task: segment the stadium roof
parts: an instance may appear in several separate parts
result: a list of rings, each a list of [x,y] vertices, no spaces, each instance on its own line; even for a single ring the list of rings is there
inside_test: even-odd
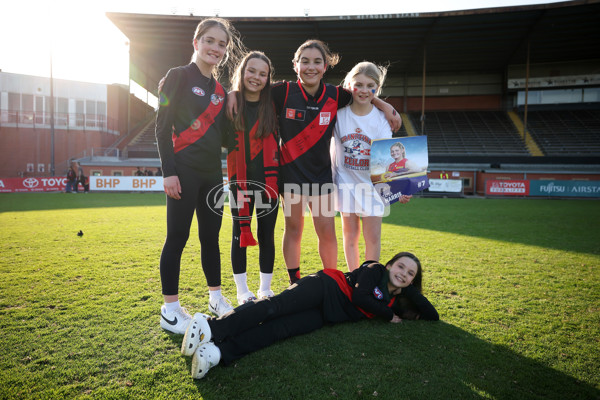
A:
[[[445,72],[503,72],[508,65],[526,64],[528,43],[531,63],[561,62],[600,59],[600,0],[579,0],[546,4],[446,12],[326,17],[285,17],[254,18],[236,17],[228,18],[240,32],[246,47],[264,51],[272,60],[278,78],[290,78],[292,53],[305,39],[318,38],[328,43],[331,49],[342,56],[341,63],[333,70],[339,74],[345,73],[358,61],[367,60],[379,63],[390,63],[389,74],[417,74],[423,70],[423,49],[426,49],[426,73]],[[192,39],[196,25],[205,16],[190,16],[107,13],[108,18],[130,39],[132,77],[148,90],[155,92],[157,83],[169,68],[188,63],[193,52]]]

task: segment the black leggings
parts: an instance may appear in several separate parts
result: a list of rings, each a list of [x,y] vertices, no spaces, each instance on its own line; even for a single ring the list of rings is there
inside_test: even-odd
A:
[[[197,172],[178,166],[179,178],[182,190],[181,199],[175,200],[167,196],[167,234],[160,260],[160,272],[163,295],[178,295],[181,255],[189,237],[192,220],[195,210],[198,224],[198,234],[201,247],[201,262],[208,286],[212,287],[221,286],[221,269],[219,245],[219,232],[221,227],[223,204],[222,188],[223,182],[221,171],[201,174]],[[212,190],[219,186],[220,189]]]
[[[278,214],[278,199],[269,200],[263,191],[250,191],[247,196],[250,215],[244,218],[251,219],[255,205],[257,209],[257,240],[259,244],[259,262],[260,272],[265,273],[272,273],[274,268],[275,253],[274,232]],[[231,260],[234,275],[246,272],[247,266],[247,257],[246,247],[240,247],[240,238],[241,230],[240,226],[239,207],[232,206],[231,209],[233,224],[231,250]],[[236,189],[232,188],[229,195],[236,199]],[[260,196],[260,201],[257,205],[255,196]]]
[[[212,339],[221,351],[221,361],[226,365],[247,354],[268,346],[279,340],[313,331],[322,327],[325,321],[322,309],[326,292],[322,278],[316,275],[308,275],[278,295],[268,298],[247,303],[238,307],[233,311],[218,319],[209,319],[212,335]]]

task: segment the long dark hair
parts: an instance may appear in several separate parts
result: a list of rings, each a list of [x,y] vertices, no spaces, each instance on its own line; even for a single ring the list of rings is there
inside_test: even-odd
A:
[[[225,55],[219,64],[213,69],[213,75],[218,81],[224,69],[229,69],[230,73],[246,51],[246,49],[241,40],[239,33],[229,21],[225,19],[216,17],[210,17],[199,22],[194,33],[194,40],[200,39],[205,34],[207,30],[214,27],[218,27],[226,33],[228,39],[227,46],[227,50]],[[192,62],[195,62],[196,53],[195,51],[192,57]]]
[[[386,265],[386,267],[390,266],[401,257],[407,257],[411,259],[416,263],[417,267],[417,272],[411,284],[422,294],[422,267],[419,259],[413,254],[409,252],[400,252],[390,259]]]
[[[294,55],[293,62],[295,64],[299,62],[301,55],[303,51],[309,48],[314,48],[320,51],[322,55],[327,68],[332,68],[339,63],[340,57],[337,53],[333,53],[329,48],[326,43],[320,40],[316,39],[311,39],[304,42],[296,51]]]
[[[245,56],[238,66],[233,77],[232,85],[232,89],[237,91],[237,95],[238,111],[233,120],[234,129],[237,131],[245,129],[245,124],[243,119],[245,103],[245,98],[244,94],[246,90],[243,81],[245,70],[248,63],[251,59],[257,58],[267,63],[269,70],[265,87],[261,90],[259,99],[258,112],[258,127],[256,135],[257,138],[265,137],[277,131],[277,121],[271,97],[271,84],[273,76],[273,69],[271,61],[263,52],[257,51],[252,51]]]

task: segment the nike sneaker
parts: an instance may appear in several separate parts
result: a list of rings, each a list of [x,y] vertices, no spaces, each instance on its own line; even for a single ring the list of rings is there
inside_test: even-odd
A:
[[[172,312],[167,312],[165,304],[161,306],[161,315],[160,324],[161,328],[176,334],[184,334],[188,325],[192,318],[185,308],[181,307],[177,310]]]
[[[212,301],[209,301],[209,311],[216,315],[220,317],[229,312],[233,310],[233,308],[231,304],[228,299],[224,297],[220,297],[218,300],[213,303]]]
[[[257,297],[250,291],[249,291],[245,293],[237,296],[238,304],[241,305],[252,301],[257,299]]]
[[[269,289],[269,290],[264,291],[260,290],[258,292],[258,298],[261,299],[273,297],[275,295],[273,291]]]

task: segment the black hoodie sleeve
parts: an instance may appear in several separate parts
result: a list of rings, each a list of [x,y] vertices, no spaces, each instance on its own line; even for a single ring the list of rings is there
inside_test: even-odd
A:
[[[402,290],[401,294],[397,296],[396,300],[392,307],[395,313],[404,319],[416,319],[434,321],[439,320],[439,316],[437,311],[427,298],[420,293],[414,286],[410,285]]]
[[[387,320],[392,320],[394,313],[391,308],[383,301],[377,299],[374,295],[374,290],[379,284],[386,270],[381,264],[373,263],[369,265],[361,267],[358,273],[352,296],[352,303],[363,310],[369,312]]]
[[[184,72],[179,68],[172,68],[167,74],[162,89],[159,94],[159,104],[156,119],[155,133],[164,177],[172,176],[177,174],[175,163],[175,158],[172,138],[178,99],[178,89],[184,79]]]

